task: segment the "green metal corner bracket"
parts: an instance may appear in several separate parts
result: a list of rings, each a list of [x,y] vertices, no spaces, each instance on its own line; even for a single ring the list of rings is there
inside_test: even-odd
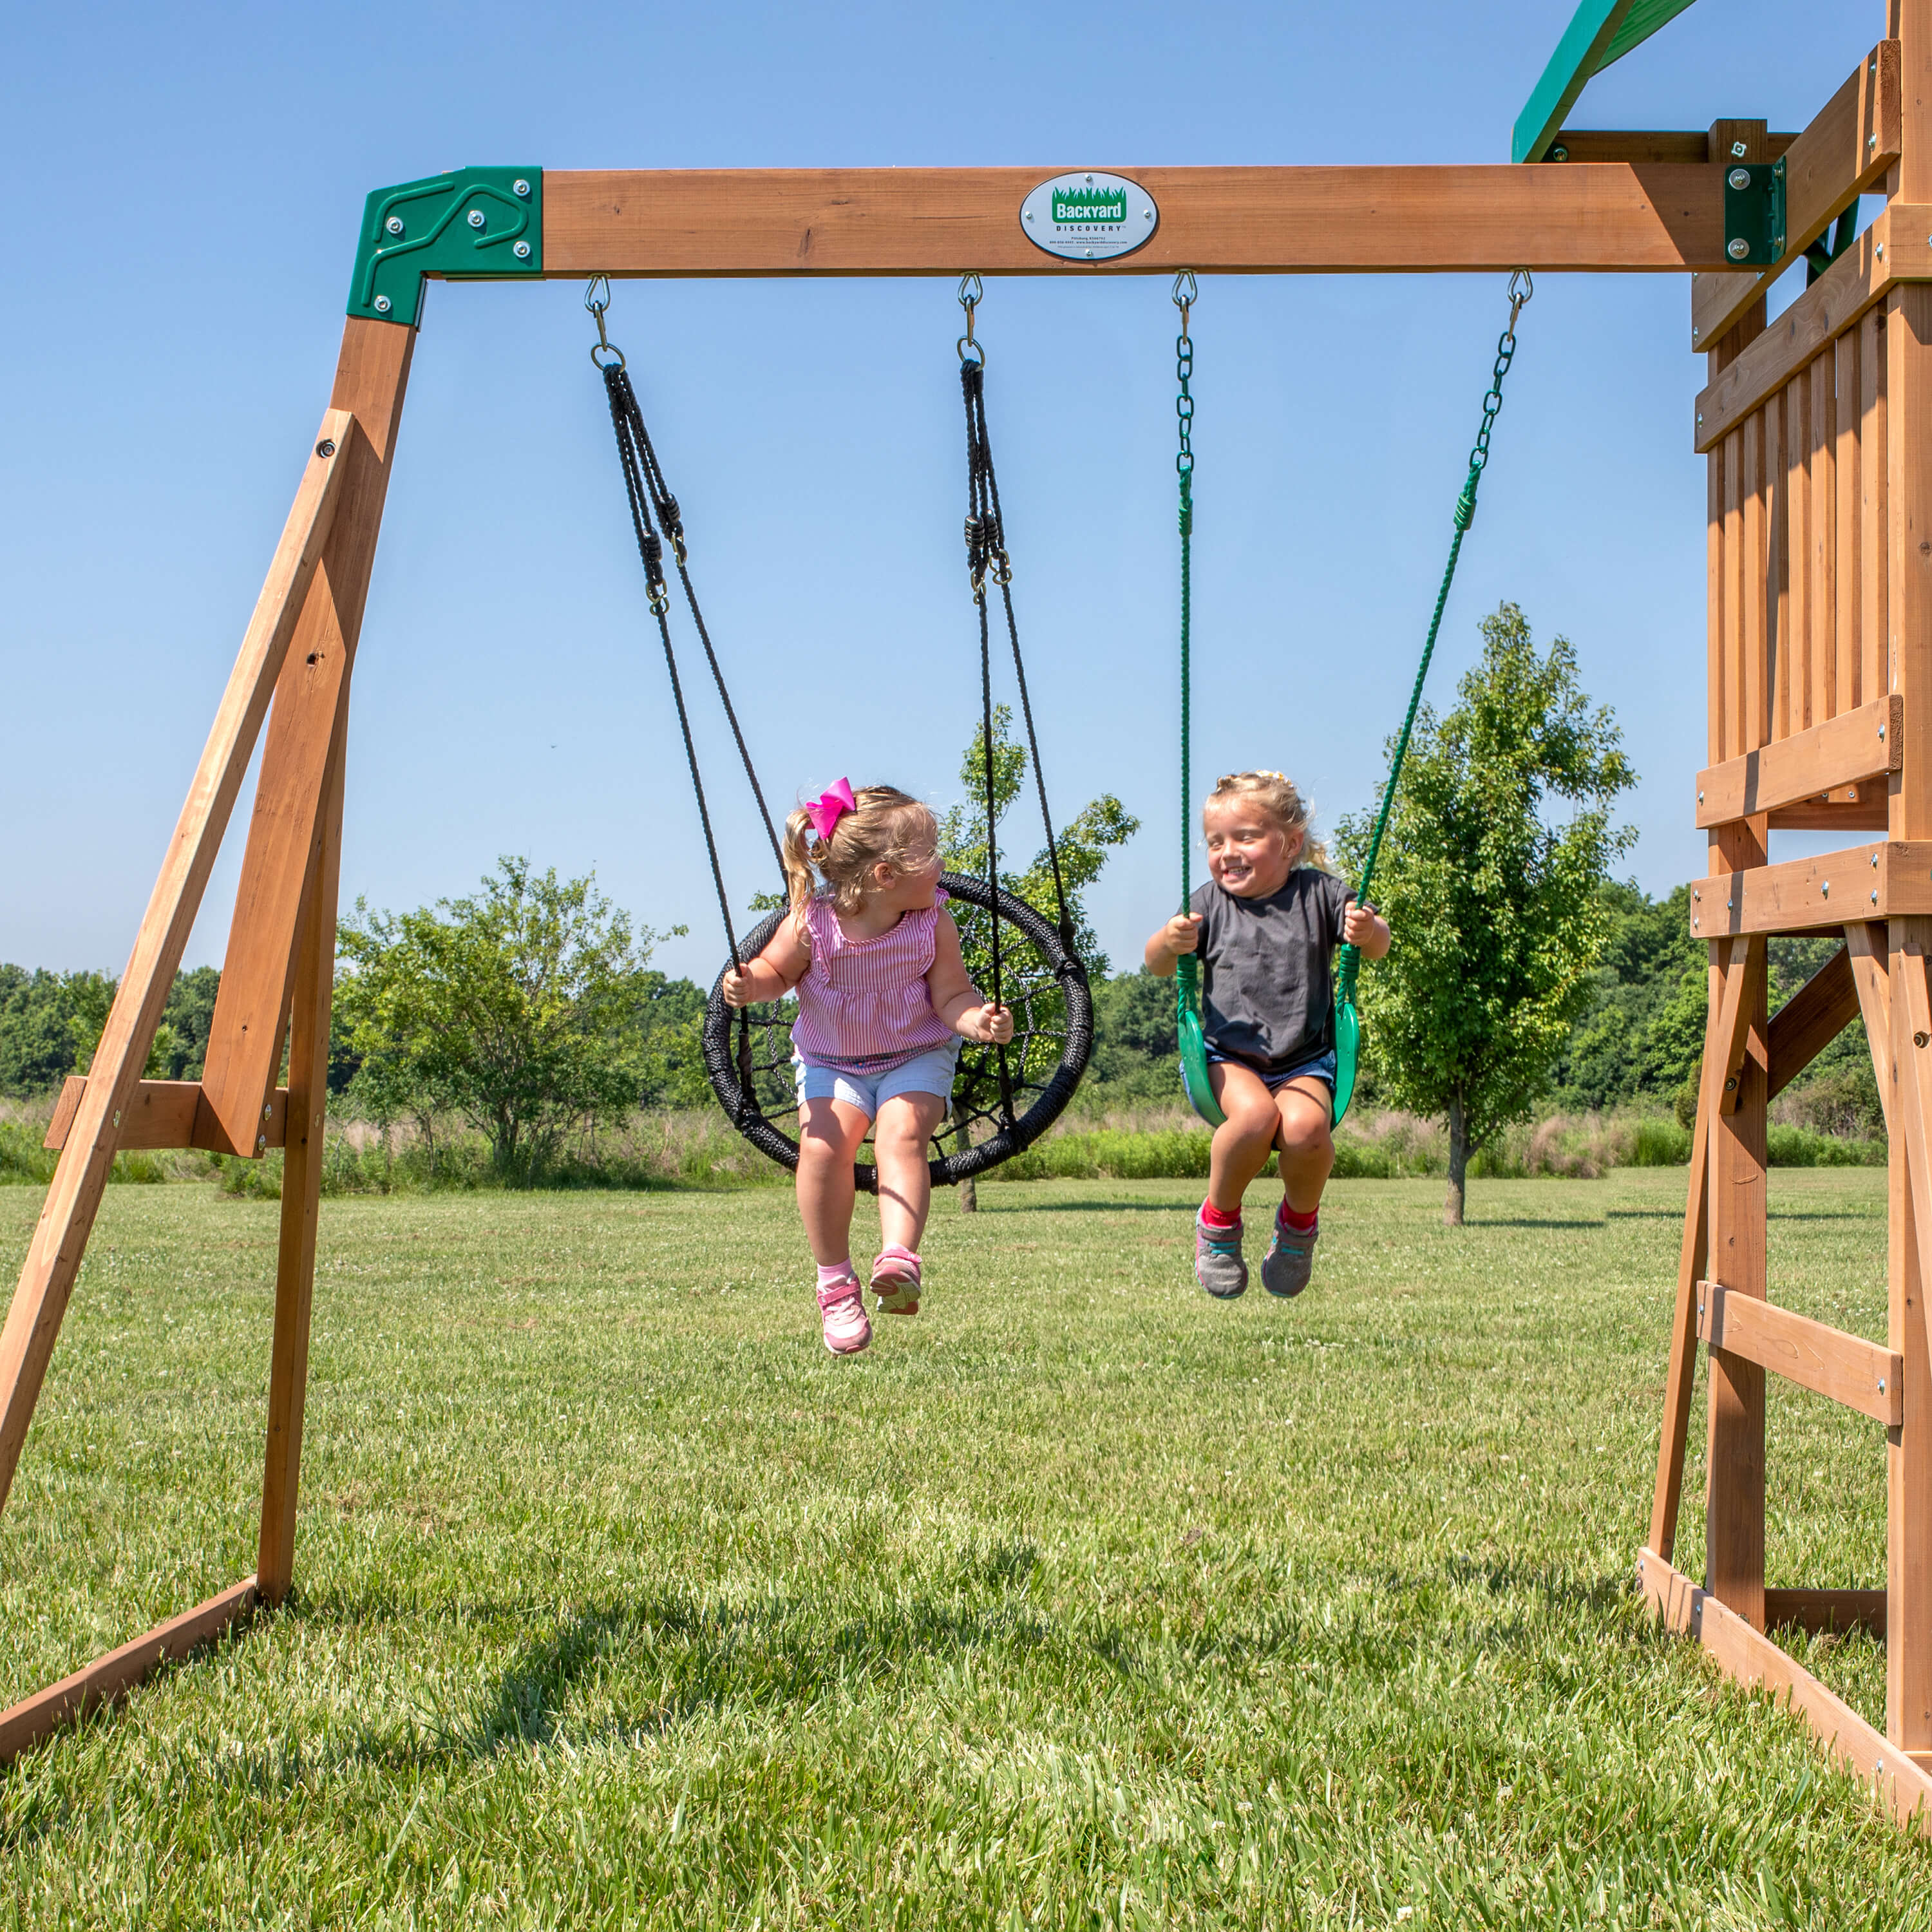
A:
[[[420,319],[422,282],[429,274],[450,280],[508,279],[541,276],[542,271],[542,170],[536,167],[475,167],[374,190],[366,199],[347,312],[351,315],[414,327]]]

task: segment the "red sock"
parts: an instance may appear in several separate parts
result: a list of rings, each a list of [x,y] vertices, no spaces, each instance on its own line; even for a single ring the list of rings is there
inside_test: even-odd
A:
[[[1238,1228],[1242,1223],[1239,1208],[1230,1214],[1219,1209],[1210,1202],[1204,1200],[1198,1214],[1202,1224],[1211,1229],[1226,1231]]]
[[[1280,1224],[1291,1232],[1305,1234],[1312,1232],[1316,1226],[1318,1217],[1318,1210],[1302,1214],[1289,1209],[1285,1200],[1278,1216]]]

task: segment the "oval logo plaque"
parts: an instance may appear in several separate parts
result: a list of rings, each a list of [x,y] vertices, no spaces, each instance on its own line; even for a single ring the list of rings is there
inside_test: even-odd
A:
[[[1022,204],[1022,226],[1029,240],[1048,254],[1069,260],[1100,261],[1122,256],[1144,245],[1158,227],[1158,212],[1151,196],[1136,182],[1112,173],[1076,169],[1052,177],[1032,189]]]

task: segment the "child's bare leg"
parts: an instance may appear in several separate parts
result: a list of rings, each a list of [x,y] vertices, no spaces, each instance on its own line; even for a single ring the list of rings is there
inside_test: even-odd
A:
[[[1322,1081],[1302,1077],[1276,1090],[1271,1097],[1278,1116],[1277,1144],[1281,1152],[1280,1166],[1286,1204],[1291,1212],[1304,1216],[1316,1212],[1335,1157],[1330,1126],[1334,1104],[1330,1091]]]
[[[815,1261],[822,1267],[832,1267],[850,1258],[850,1228],[854,1202],[854,1160],[869,1124],[865,1112],[845,1102],[820,1097],[803,1102],[800,1108],[800,1160],[796,1172],[796,1201]]]
[[[881,1242],[885,1246],[897,1245],[916,1253],[929,1213],[931,1188],[928,1160],[929,1138],[948,1109],[949,1100],[938,1096],[910,1093],[892,1096],[882,1103],[874,1129],[874,1160],[878,1168]]]
[[[1264,1166],[1280,1130],[1280,1121],[1273,1097],[1258,1075],[1244,1065],[1225,1060],[1209,1066],[1210,1083],[1226,1118],[1213,1136],[1208,1200],[1219,1212],[1231,1215],[1238,1213],[1246,1188]]]

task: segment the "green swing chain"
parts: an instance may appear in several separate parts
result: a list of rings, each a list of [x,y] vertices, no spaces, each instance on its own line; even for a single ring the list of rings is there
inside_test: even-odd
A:
[[[1502,385],[1517,347],[1516,326],[1522,309],[1533,295],[1533,280],[1527,268],[1514,272],[1508,287],[1510,308],[1508,324],[1499,338],[1490,386],[1484,398],[1482,422],[1470,455],[1468,476],[1454,511],[1454,532],[1411,697],[1392,759],[1381,804],[1354,896],[1358,904],[1369,904],[1374,872],[1387,826],[1465,536],[1474,522],[1479,480],[1489,459],[1491,434],[1502,401]],[[1359,968],[1360,949],[1346,942],[1339,949],[1335,992],[1337,1009],[1353,1004]]]
[[[1183,270],[1174,278],[1172,298],[1180,312],[1180,329],[1176,340],[1178,519],[1180,541],[1180,842],[1182,884],[1180,910],[1185,914],[1191,902],[1190,854],[1192,816],[1190,758],[1191,683],[1190,653],[1191,541],[1192,524],[1191,424],[1195,406],[1190,389],[1193,350],[1189,330],[1189,314],[1198,290],[1194,273]],[[1192,1010],[1198,1002],[1198,962],[1196,954],[1184,954],[1177,962],[1177,998],[1181,1010]]]

